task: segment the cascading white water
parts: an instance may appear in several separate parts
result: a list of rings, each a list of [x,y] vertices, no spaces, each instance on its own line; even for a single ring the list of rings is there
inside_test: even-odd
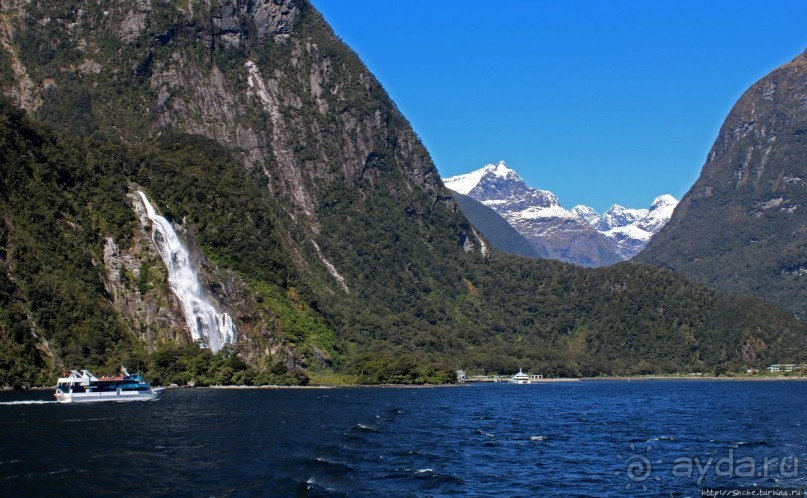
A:
[[[158,215],[146,196],[142,191],[138,191],[152,225],[152,238],[168,271],[168,278],[170,287],[179,300],[188,326],[195,341],[200,341],[214,353],[220,350],[224,345],[234,343],[236,338],[236,328],[229,314],[218,312],[209,301],[200,282],[196,271],[192,264],[188,250],[184,247],[170,223],[163,217]]]

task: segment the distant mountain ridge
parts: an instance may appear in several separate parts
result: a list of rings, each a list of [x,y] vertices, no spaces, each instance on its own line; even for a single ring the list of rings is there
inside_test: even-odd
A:
[[[572,211],[586,221],[606,238],[618,254],[625,260],[630,259],[643,250],[652,238],[669,220],[678,203],[674,197],[669,194],[665,194],[655,198],[649,209],[631,209],[615,204],[600,217],[592,208],[582,205],[575,206]]]
[[[502,161],[495,165],[491,164],[467,174],[444,179],[445,185],[450,189],[470,197],[495,210],[540,252],[546,257],[589,267],[604,266],[622,261],[603,236],[573,213],[561,207],[557,197],[551,192],[530,187],[511,169]]]
[[[543,257],[560,260],[584,266],[603,266],[629,259],[642,250],[650,239],[669,219],[677,203],[675,198],[667,194],[657,197],[649,209],[630,209],[617,205],[613,206],[601,216],[591,207],[579,205],[569,211],[562,207],[556,195],[549,191],[530,188],[503,160],[496,164],[490,164],[472,172],[444,179],[444,183],[449,189],[476,200],[496,211],[522,235]],[[474,222],[473,214],[465,213]]]

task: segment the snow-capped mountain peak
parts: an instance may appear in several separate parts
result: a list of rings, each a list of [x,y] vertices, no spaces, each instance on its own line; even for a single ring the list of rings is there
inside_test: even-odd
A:
[[[551,191],[533,189],[502,161],[495,165],[491,164],[466,174],[444,179],[444,184],[456,192],[464,194],[493,209],[524,237],[539,253],[549,258],[558,259],[586,266],[597,266],[614,263],[620,260],[606,240],[576,214],[561,207],[559,200]]]
[[[615,204],[604,213],[599,224],[595,227],[599,231],[606,231],[615,228],[629,225],[645,217],[648,213],[648,209],[634,209],[626,208],[617,204]]]
[[[667,194],[657,197],[648,209],[634,209],[615,204],[601,215],[589,206],[579,205],[570,210],[563,208],[553,192],[531,188],[503,160],[497,164],[489,164],[472,172],[444,179],[444,184],[453,191],[466,195],[491,208],[501,216],[540,252],[550,258],[559,259],[587,266],[599,266],[631,258],[643,248],[654,234],[669,220],[677,203],[675,198]]]
[[[483,168],[495,175],[502,178],[508,178],[512,177],[519,178],[515,171],[507,167],[506,163],[502,160],[497,164],[495,166],[491,164],[487,165]]]
[[[571,211],[587,223],[593,227],[597,226],[600,223],[601,219],[600,215],[592,208],[590,206],[582,205],[576,205]]]
[[[678,205],[678,200],[671,195],[667,194],[663,194],[655,199],[651,205],[650,210],[651,211],[658,209],[667,209],[671,207],[673,209]]]
[[[444,179],[445,186],[456,192],[467,195],[482,182],[483,179],[490,176],[507,180],[522,181],[515,171],[509,168],[504,161],[499,161],[498,164],[489,164],[479,169],[466,174],[459,175]]]
[[[506,204],[508,210],[522,210],[536,206],[544,208],[559,206],[559,202],[557,198],[552,192],[535,189],[529,186],[520,178],[516,172],[508,167],[504,161],[500,161],[497,165],[489,164],[473,172],[444,179],[445,186],[454,191],[471,197],[491,207]]]
[[[678,202],[674,197],[666,193],[656,198],[648,209],[631,209],[615,204],[599,218],[596,212],[586,206],[577,206],[581,208],[575,212],[579,217],[587,222],[604,236],[623,259],[630,259],[645,247],[649,241],[669,220]]]
[[[635,224],[640,228],[654,234],[660,230],[670,219],[679,201],[667,193],[656,198],[653,202],[647,215]]]

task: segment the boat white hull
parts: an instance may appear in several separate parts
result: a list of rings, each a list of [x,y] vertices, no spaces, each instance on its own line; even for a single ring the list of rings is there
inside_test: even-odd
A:
[[[73,393],[56,393],[55,396],[57,402],[65,403],[84,402],[118,401],[118,402],[131,401],[146,401],[158,399],[163,389],[156,389],[150,392],[123,392],[119,393],[115,392]]]

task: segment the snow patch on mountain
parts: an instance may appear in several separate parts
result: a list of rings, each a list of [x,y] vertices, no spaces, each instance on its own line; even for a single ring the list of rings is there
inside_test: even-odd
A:
[[[509,178],[520,179],[514,171],[506,166],[505,161],[501,161],[496,165],[490,164],[478,170],[465,174],[452,177],[444,180],[445,186],[456,192],[466,195],[477,186],[486,175],[492,175],[499,178],[505,179]]]
[[[648,215],[637,222],[637,226],[644,230],[654,233],[658,232],[670,219],[674,210],[678,204],[678,200],[669,194],[665,194],[657,197],[651,205]]]
[[[595,228],[601,232],[607,231],[612,229],[629,225],[647,216],[649,209],[631,209],[615,204],[602,215],[600,223]]]
[[[576,206],[573,211],[606,238],[618,254],[624,259],[630,259],[645,247],[650,240],[669,220],[679,201],[667,193],[656,198],[648,209],[631,209],[618,205],[614,205],[600,217],[588,206]]]
[[[472,198],[494,210],[524,237],[538,252],[551,258],[586,266],[599,266],[616,263],[621,259],[602,236],[576,214],[562,207],[557,197],[551,192],[530,187],[502,160],[497,164],[489,164],[475,171],[445,179],[444,183],[448,188]]]
[[[588,206],[582,205],[577,205],[570,211],[582,219],[586,222],[593,227],[598,225],[600,223],[601,219],[600,215],[592,208]]]
[[[556,218],[574,220],[578,219],[577,215],[563,208],[559,205],[552,205],[547,207],[535,206],[531,206],[512,215],[516,218],[525,220],[543,218]]]

